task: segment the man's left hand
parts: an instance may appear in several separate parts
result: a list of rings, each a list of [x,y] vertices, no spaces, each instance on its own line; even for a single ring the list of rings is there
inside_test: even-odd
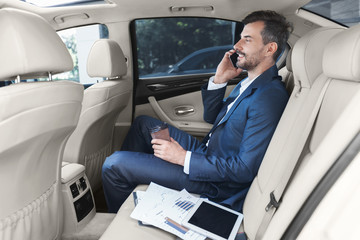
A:
[[[153,144],[152,147],[154,150],[154,155],[157,157],[169,162],[183,166],[184,166],[184,163],[186,154],[186,150],[184,150],[180,144],[172,138],[168,141],[160,139],[154,139],[150,142]]]

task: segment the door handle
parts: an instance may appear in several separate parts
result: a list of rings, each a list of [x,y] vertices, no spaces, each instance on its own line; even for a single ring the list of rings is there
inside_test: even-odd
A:
[[[175,109],[175,114],[179,116],[188,115],[186,114],[194,113],[195,111],[193,107],[179,107]]]
[[[154,96],[150,96],[149,95],[148,100],[151,106],[160,120],[166,122],[171,125],[177,127],[178,127],[178,124],[170,119],[160,106],[156,100]]]

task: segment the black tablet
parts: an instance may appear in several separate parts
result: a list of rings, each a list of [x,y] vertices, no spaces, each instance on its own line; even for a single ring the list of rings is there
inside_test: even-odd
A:
[[[241,213],[235,211],[205,199],[200,199],[195,206],[191,209],[189,213],[183,221],[182,225],[194,231],[213,239],[218,240],[233,240],[235,237],[240,226],[243,216]]]

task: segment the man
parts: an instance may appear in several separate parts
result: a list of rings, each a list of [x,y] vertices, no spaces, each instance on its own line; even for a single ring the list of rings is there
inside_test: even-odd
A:
[[[251,14],[242,21],[245,25],[239,41],[234,45],[234,49],[226,52],[218,67],[215,75],[202,90],[205,121],[214,124],[212,129],[202,142],[175,127],[169,126],[171,141],[151,138],[149,131],[152,127],[161,124],[159,120],[144,116],[137,117],[134,122],[125,140],[121,151],[116,152],[107,158],[103,166],[103,183],[106,201],[110,212],[117,212],[121,205],[132,191],[139,184],[148,184],[152,181],[163,186],[180,190],[184,188],[193,193],[197,193],[241,212],[244,199],[252,181],[256,175],[268,145],[289,97],[279,77],[275,63],[284,48],[288,38],[290,25],[283,16],[271,11],[259,11]],[[227,99],[223,102],[227,82],[240,74],[242,70],[247,70],[249,77],[240,82]],[[229,57],[235,52],[239,55],[236,69],[232,64]]]

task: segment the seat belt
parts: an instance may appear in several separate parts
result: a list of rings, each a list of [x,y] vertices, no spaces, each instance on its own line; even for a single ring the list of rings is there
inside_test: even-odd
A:
[[[284,191],[286,188],[290,178],[292,175],[296,165],[302,152],[303,151],[299,151],[292,159],[289,159],[289,163],[288,165],[291,169],[291,171],[285,171],[280,180],[277,186],[270,194],[270,200],[268,204],[265,209],[265,213],[261,223],[255,237],[255,240],[259,240],[262,239],[273,216],[276,210],[279,208],[281,199]],[[320,93],[316,103],[310,115],[309,120],[307,124],[304,129],[303,134],[300,141],[299,146],[303,149],[305,145],[309,135],[317,117],[325,95],[327,89],[331,81],[328,78]]]

